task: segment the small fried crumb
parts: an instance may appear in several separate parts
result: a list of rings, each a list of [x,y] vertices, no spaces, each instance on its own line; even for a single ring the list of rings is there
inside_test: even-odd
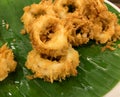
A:
[[[34,79],[33,75],[30,75],[26,76],[26,78],[30,80]]]
[[[120,48],[120,44],[116,45],[119,47],[117,48]]]
[[[93,45],[92,43],[91,47],[95,47],[94,43]]]
[[[17,39],[13,39],[13,42],[17,41],[15,40]]]
[[[26,33],[25,29],[23,29],[19,32],[23,35],[26,34]]]
[[[115,48],[111,46],[105,45],[107,46],[105,46],[100,50],[103,52],[107,49],[111,50],[111,51],[115,50]]]
[[[108,42],[104,47],[102,47],[101,51],[103,52],[107,49],[111,50],[112,51],[116,49],[113,47],[112,46],[116,45],[112,42]]]
[[[9,28],[9,24],[7,22],[6,26],[6,30],[10,29]]]

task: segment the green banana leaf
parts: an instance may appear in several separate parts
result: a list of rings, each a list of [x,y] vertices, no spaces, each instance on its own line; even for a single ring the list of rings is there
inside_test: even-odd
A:
[[[102,96],[112,89],[120,80],[120,50],[117,46],[120,42],[120,41],[117,41],[115,46],[116,50],[114,51],[107,50],[103,52],[101,52],[101,47],[102,49],[103,45],[96,45],[94,41],[89,42],[87,45],[84,45],[80,47],[74,48],[79,51],[80,57],[80,61],[81,61],[80,65],[77,69],[78,73],[77,77],[71,77],[61,82],[54,82],[53,84],[46,82],[41,79],[37,79],[31,80],[27,79],[26,76],[27,75],[31,74],[31,71],[30,71],[24,66],[28,52],[32,49],[28,35],[21,35],[20,32],[23,27],[23,25],[20,20],[21,15],[22,17],[23,11],[23,7],[30,4],[39,2],[39,0],[0,0],[0,46],[7,42],[9,47],[12,48],[15,55],[15,59],[18,63],[17,67],[15,72],[14,72],[8,75],[10,76],[4,80],[5,81],[0,82],[0,97],[100,97]],[[120,17],[119,12],[114,9],[111,5],[107,4],[106,5],[108,6],[109,10],[117,14],[117,15],[120,20]],[[11,27],[7,30],[5,26],[7,22],[10,26]]]

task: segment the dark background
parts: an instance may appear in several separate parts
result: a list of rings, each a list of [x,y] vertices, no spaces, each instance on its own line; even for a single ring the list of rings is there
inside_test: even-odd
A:
[[[120,0],[108,0],[114,3],[120,3]]]
[[[120,9],[120,0],[108,0],[118,6]]]

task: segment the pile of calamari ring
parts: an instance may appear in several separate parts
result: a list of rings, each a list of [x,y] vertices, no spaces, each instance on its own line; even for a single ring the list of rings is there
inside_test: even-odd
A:
[[[24,13],[21,19],[21,20],[24,24],[24,28],[26,32],[30,35],[30,39],[32,44],[33,50],[29,52],[27,59],[26,64],[25,64],[28,69],[31,69],[34,74],[31,76],[34,78],[41,78],[49,82],[53,82],[55,80],[59,80],[60,82],[63,78],[63,81],[66,77],[70,76],[74,76],[78,74],[76,69],[79,64],[79,55],[77,51],[72,48],[72,46],[79,46],[83,44],[86,44],[91,40],[97,41],[95,42],[103,44],[106,43],[110,41],[115,41],[119,39],[120,37],[120,27],[117,22],[118,22],[117,16],[114,14],[108,11],[107,7],[105,5],[103,0],[53,0],[55,1],[49,0],[43,0],[38,4],[33,4],[24,8]]]

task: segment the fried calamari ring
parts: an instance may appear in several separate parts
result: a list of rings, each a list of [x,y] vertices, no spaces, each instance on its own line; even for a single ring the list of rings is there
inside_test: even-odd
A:
[[[53,57],[53,59],[49,57],[46,57],[46,55],[43,55],[39,53],[35,50],[33,50],[30,52],[29,53],[27,57],[27,61],[25,65],[28,69],[31,69],[34,74],[32,77],[35,78],[41,78],[52,83],[53,83],[54,80],[59,80],[60,82],[63,78],[64,79],[69,76],[76,76],[77,72],[77,70],[76,69],[79,64],[79,56],[78,52],[74,50],[74,49],[70,47],[67,51],[67,54],[64,56],[58,56],[58,57],[54,59]]]
[[[107,8],[104,3],[104,0],[88,0],[86,4],[86,8],[83,14],[83,15],[87,17],[89,21],[91,21],[93,25],[92,24],[90,35],[91,33],[91,35],[90,39],[94,39],[97,43],[101,43],[102,44],[107,42],[110,41],[114,40],[114,41],[118,39],[119,35],[117,34],[119,34],[120,33],[116,32],[119,28],[117,25],[117,18],[113,13],[109,12]],[[116,34],[114,33],[118,33]],[[118,37],[116,36],[118,35]]]
[[[89,20],[87,19],[83,16],[78,15],[80,16],[73,15],[75,16],[71,16],[70,18],[66,18],[66,21],[69,21],[69,25],[71,26],[71,31],[68,32],[70,32],[69,35],[69,39],[70,43],[74,46],[78,46],[84,44],[85,44],[89,41],[90,37],[90,30],[92,25],[91,22],[87,21]]]
[[[31,25],[35,19],[39,17],[47,14],[50,15],[55,15],[54,10],[53,12],[52,0],[43,0],[38,4],[32,4],[31,6],[27,6],[23,9],[24,11],[24,13],[22,17],[21,16],[21,20],[24,24],[24,28],[27,32],[28,33],[29,33],[31,29]]]
[[[0,81],[4,80],[8,75],[9,73],[15,71],[15,70],[17,63],[18,62],[14,61],[14,56],[12,50],[7,47],[7,44],[4,44],[0,49]]]
[[[56,13],[57,13],[60,18],[64,18],[68,17],[68,15],[74,14],[78,14],[78,12],[79,10],[79,13],[83,13],[84,7],[83,8],[84,2],[84,0],[55,0],[54,3],[54,9]]]
[[[89,20],[93,20],[94,22],[94,17],[95,19],[98,15],[98,14],[104,11],[108,11],[108,10],[105,4],[104,5],[104,0],[87,0],[86,3],[84,10],[84,12],[82,14],[87,17],[88,17]]]
[[[68,49],[69,45],[68,38],[68,34],[67,29],[63,26],[63,22],[60,22],[62,21],[58,18],[46,15],[47,16],[42,16],[36,20],[32,26],[32,30],[31,31],[30,36],[32,43],[33,47],[38,51],[41,53],[55,57],[55,56],[60,55],[66,54],[66,50]]]
[[[95,42],[100,42],[102,44],[112,40],[113,35],[116,33],[117,18],[116,15],[112,14],[111,12],[105,11],[103,12],[101,12],[98,16],[98,18],[94,19],[93,25],[94,24],[92,29],[93,33],[92,31],[93,35],[93,39],[97,41]]]

